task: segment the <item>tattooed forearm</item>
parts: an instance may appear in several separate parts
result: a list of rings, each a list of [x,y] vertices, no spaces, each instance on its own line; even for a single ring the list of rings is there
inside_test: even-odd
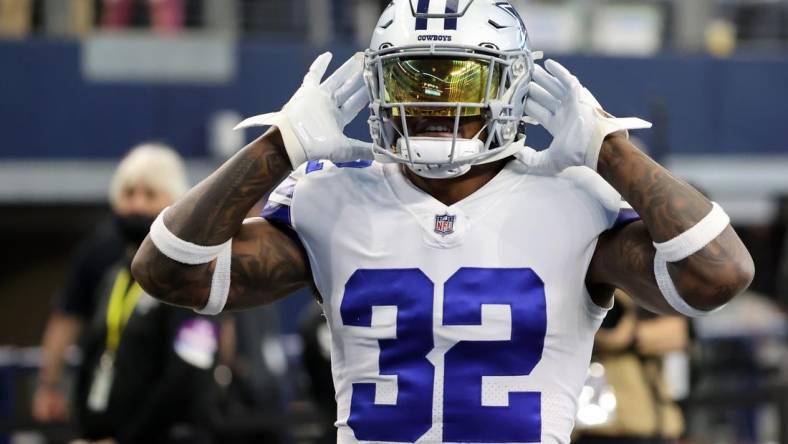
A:
[[[654,241],[663,242],[671,239],[689,229],[709,213],[712,207],[711,202],[695,189],[674,176],[666,169],[658,164],[621,137],[610,137],[605,143],[601,152],[598,167],[599,174],[615,187],[639,214],[648,227]]]
[[[191,190],[166,212],[165,224],[177,237],[198,245],[220,245],[233,237],[232,278],[227,308],[246,308],[270,302],[306,284],[309,278],[308,267],[300,245],[278,230],[261,220],[244,225],[244,220],[252,207],[290,172],[290,165],[278,131],[273,130],[243,149],[209,177]],[[175,262],[159,252],[149,239],[145,239],[132,264],[133,275],[148,292],[169,303],[194,308],[204,307],[210,293],[214,264],[190,266]]]
[[[290,164],[277,132],[273,132],[260,138],[245,148],[192,190],[169,210],[165,221],[169,229],[179,237],[199,245],[216,245],[224,242],[235,234],[251,208],[290,172]]]
[[[651,241],[660,243],[672,239],[693,227],[711,211],[712,203],[695,189],[655,162],[622,137],[614,136],[606,140],[601,151],[598,167],[599,174],[618,190],[640,215],[649,236],[634,232],[632,239],[624,239],[627,235],[619,236],[617,248],[611,250],[619,256],[606,258],[613,266],[607,274],[613,279],[632,281],[638,278],[644,286],[634,286],[642,291],[658,291],[653,280],[653,260],[654,250]],[[689,303],[697,308],[707,309],[722,305],[747,287],[752,279],[753,271],[752,261],[746,249],[732,228],[728,227],[719,237],[697,253],[683,261],[669,265],[669,269],[678,290]],[[637,242],[648,244],[637,248],[626,243]],[[617,277],[623,271],[630,272]]]

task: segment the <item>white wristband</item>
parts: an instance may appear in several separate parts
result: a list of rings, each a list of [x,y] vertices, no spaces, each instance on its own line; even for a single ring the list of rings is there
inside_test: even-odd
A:
[[[655,248],[659,251],[667,262],[677,262],[683,260],[699,251],[719,236],[730,223],[730,218],[717,203],[712,203],[713,207],[710,213],[694,226],[685,232],[671,240],[661,243],[654,243]]]
[[[683,315],[690,317],[701,317],[715,312],[723,307],[710,311],[699,310],[689,305],[680,295],[669,273],[667,262],[677,262],[685,259],[699,251],[717,238],[726,228],[730,222],[729,217],[718,204],[713,203],[712,211],[697,224],[685,232],[673,239],[663,243],[653,243],[657,250],[654,260],[654,271],[656,281],[661,292],[670,306]]]
[[[232,240],[229,240],[223,244],[215,246],[201,246],[182,240],[170,232],[164,224],[164,216],[169,208],[162,211],[151,226],[150,235],[151,239],[156,246],[164,255],[177,262],[189,265],[199,265],[208,263],[212,261],[229,246]]]
[[[206,315],[216,315],[222,312],[226,304],[229,294],[231,278],[232,239],[220,245],[207,247],[198,245],[182,240],[169,231],[164,223],[164,215],[168,209],[164,209],[151,226],[150,237],[154,244],[160,252],[169,258],[177,262],[188,265],[200,265],[209,263],[216,259],[215,269],[212,276],[211,291],[206,306],[196,312]]]
[[[211,316],[219,315],[224,309],[228,299],[231,281],[231,271],[232,249],[230,244],[219,255],[216,259],[215,267],[212,278],[211,289],[210,296],[204,308],[195,311],[200,314]]]

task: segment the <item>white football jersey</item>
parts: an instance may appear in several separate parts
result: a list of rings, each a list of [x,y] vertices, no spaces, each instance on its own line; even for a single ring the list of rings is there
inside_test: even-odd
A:
[[[592,350],[593,338],[607,311],[593,304],[585,287],[586,273],[600,233],[636,216],[631,210],[622,211],[621,197],[602,178],[587,168],[572,168],[558,177],[531,176],[520,162],[512,161],[500,174],[473,195],[449,207],[412,185],[396,164],[352,163],[335,165],[327,162],[308,162],[273,192],[263,216],[288,225],[298,234],[308,254],[315,284],[321,294],[332,337],[332,366],[338,406],[338,442],[501,443],[568,443]]]

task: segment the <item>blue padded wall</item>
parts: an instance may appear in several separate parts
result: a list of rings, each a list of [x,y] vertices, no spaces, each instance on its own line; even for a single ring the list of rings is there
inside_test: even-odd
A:
[[[171,143],[188,157],[206,156],[206,127],[209,116],[217,110],[232,109],[247,115],[278,109],[297,87],[306,69],[320,50],[296,43],[275,43],[257,40],[239,42],[237,46],[239,64],[235,78],[225,85],[200,85],[97,82],[88,82],[81,76],[80,43],[51,40],[29,40],[24,42],[0,43],[0,158],[115,158],[140,141],[155,139]],[[666,55],[653,58],[608,58],[577,56],[559,57],[574,72],[609,110],[616,115],[637,115],[654,121],[656,128],[640,135],[656,153],[788,153],[788,59],[719,59]],[[336,53],[334,67],[352,54],[354,48],[343,46],[331,48]],[[356,137],[368,137],[363,118],[359,118],[348,131]],[[543,147],[547,141],[541,131],[533,131],[532,144]]]

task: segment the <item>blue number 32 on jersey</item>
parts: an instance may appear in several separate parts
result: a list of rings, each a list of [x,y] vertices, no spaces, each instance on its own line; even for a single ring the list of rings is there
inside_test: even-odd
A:
[[[508,392],[508,406],[483,406],[482,393],[483,376],[528,376],[541,359],[547,327],[544,286],[542,280],[530,269],[495,269],[461,268],[443,284],[442,326],[478,326],[482,324],[482,305],[508,306],[511,314],[511,338],[505,341],[469,340],[457,342],[444,354],[443,401],[443,442],[510,443],[540,442],[541,437],[541,396],[539,392]],[[414,442],[432,428],[435,368],[427,356],[435,347],[433,304],[435,285],[420,269],[395,269],[391,270],[357,270],[347,282],[340,310],[344,326],[372,327],[372,307],[396,306],[396,338],[378,340],[380,376],[396,376],[397,386],[396,405],[375,404],[376,384],[363,382],[353,383],[349,425],[357,439],[365,441]]]

